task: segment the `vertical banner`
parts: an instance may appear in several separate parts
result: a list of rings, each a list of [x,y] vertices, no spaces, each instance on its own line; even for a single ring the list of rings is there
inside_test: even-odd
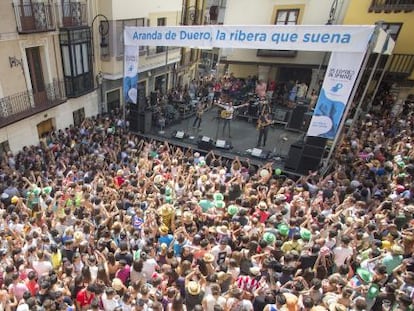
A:
[[[123,87],[125,103],[130,103],[137,104],[138,93],[137,89],[138,85],[138,64],[139,50],[139,46],[124,46],[124,68]]]
[[[310,124],[307,135],[334,139],[336,135],[347,104],[361,66],[365,53],[355,53],[333,52],[331,56],[325,76],[319,96]]]

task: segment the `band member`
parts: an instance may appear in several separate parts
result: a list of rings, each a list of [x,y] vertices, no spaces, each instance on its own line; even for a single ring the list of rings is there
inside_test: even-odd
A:
[[[259,117],[257,125],[257,129],[259,130],[259,136],[257,144],[257,147],[260,147],[261,143],[262,142],[263,142],[262,146],[265,147],[267,139],[269,128],[270,126],[273,122],[270,116],[270,115],[266,109],[264,109]]]
[[[224,121],[222,133],[223,131],[223,137],[224,135],[226,127],[228,127],[228,137],[231,138],[231,134],[230,123],[233,118],[234,112],[236,110],[243,107],[248,105],[250,103],[247,103],[234,107],[232,101],[228,101],[227,103],[223,104],[219,102],[215,102],[215,104],[223,109],[220,114],[221,119],[225,120]]]
[[[202,121],[202,116],[204,113],[206,107],[206,103],[202,101],[200,101],[197,106],[196,115],[196,116],[193,123],[193,128],[195,128],[197,127],[199,129]],[[198,122],[198,124],[196,127],[196,125]]]

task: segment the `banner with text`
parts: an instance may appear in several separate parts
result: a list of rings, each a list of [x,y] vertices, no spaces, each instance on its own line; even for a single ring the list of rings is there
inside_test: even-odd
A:
[[[124,46],[124,67],[123,90],[125,103],[130,103],[137,104],[138,92],[137,88],[138,86],[138,68],[139,46]]]
[[[124,33],[125,45],[134,46],[173,46],[188,47],[211,48],[215,47],[220,48],[269,49],[278,50],[286,50],[354,52],[365,52],[367,45],[375,26],[347,25],[247,25],[240,26],[226,25],[206,25],[204,26],[176,26],[154,27],[125,27]]]
[[[364,57],[365,53],[341,53],[332,53],[325,76],[319,96],[310,124],[307,134],[309,136],[316,136],[330,139],[334,139],[337,133],[344,111],[353,88]]]

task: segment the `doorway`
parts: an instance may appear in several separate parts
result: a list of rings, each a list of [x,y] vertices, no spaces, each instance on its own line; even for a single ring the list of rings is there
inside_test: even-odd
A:
[[[120,110],[121,93],[119,88],[106,93],[107,111],[109,113],[113,115],[115,112]]]
[[[49,133],[54,130],[54,124],[53,126],[54,120],[54,118],[50,118],[37,124],[37,127],[38,137],[41,138],[48,134]]]
[[[40,47],[34,47],[30,48],[26,48],[26,52],[31,81],[34,101],[36,105],[44,105],[47,100],[47,96],[45,84],[44,80],[40,49]]]

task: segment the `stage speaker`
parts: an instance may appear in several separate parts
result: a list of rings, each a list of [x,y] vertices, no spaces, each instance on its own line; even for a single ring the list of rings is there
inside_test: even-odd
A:
[[[305,143],[308,145],[317,146],[323,148],[325,148],[327,142],[327,138],[322,137],[310,136],[306,136],[305,139]]]
[[[136,132],[144,133],[148,133],[151,131],[152,121],[152,112],[150,111],[141,112],[137,110],[130,110],[129,117],[129,127],[131,131]]]
[[[175,131],[173,135],[173,138],[182,139],[184,139],[186,136],[185,132],[180,130],[181,131]]]
[[[318,146],[314,146],[306,144],[305,144],[303,148],[302,154],[305,156],[307,156],[317,158],[322,158],[324,154],[325,148],[322,148]]]
[[[308,107],[304,105],[297,105],[293,110],[290,115],[290,117],[286,127],[287,130],[298,131],[302,131],[303,127],[304,120],[304,116],[308,109]]]
[[[257,148],[253,148],[251,152],[251,156],[257,158],[264,160],[266,160],[270,158],[271,156],[271,152],[269,151]]]
[[[212,150],[214,147],[214,141],[210,138],[206,136],[201,136],[199,140],[198,141],[197,145],[199,149],[203,150],[208,151]]]
[[[137,110],[133,110],[131,109],[128,116],[129,127],[130,131],[135,132],[140,132],[140,127],[139,129],[140,122],[139,118],[140,112]]]
[[[229,150],[233,148],[232,143],[229,141],[218,139],[217,140],[215,144],[216,149],[217,148]]]
[[[157,100],[158,96],[157,92],[151,92],[150,97],[150,105],[152,106],[156,106],[158,101]]]
[[[315,171],[319,169],[321,158],[319,157],[313,157],[302,154],[299,164],[296,170],[296,173],[300,174],[305,175],[309,173],[309,171]]]
[[[288,157],[286,158],[285,165],[284,164],[285,169],[293,171],[296,171],[299,165],[302,155],[303,147],[304,147],[303,143],[295,143],[291,145],[288,153]]]

